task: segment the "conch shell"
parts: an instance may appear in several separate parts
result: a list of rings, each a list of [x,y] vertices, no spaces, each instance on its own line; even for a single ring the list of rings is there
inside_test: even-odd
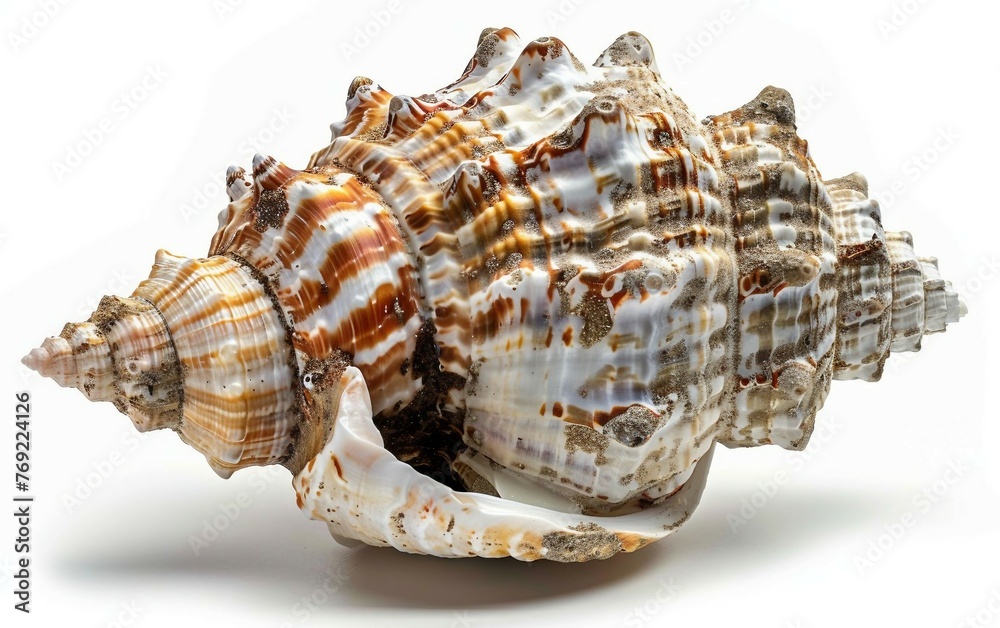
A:
[[[393,95],[363,76],[349,85],[346,118],[332,125],[333,138],[299,171],[264,155],[253,158],[251,177],[235,166],[226,175],[230,200],[205,258],[182,258],[160,250],[150,275],[129,297],[105,297],[88,322],[70,324],[25,357],[24,364],[96,401],[110,401],[141,430],[172,428],[223,477],[250,465],[282,464],[292,472],[299,507],[341,537],[423,554],[582,561],[634,550],[668,534],[689,517],[702,492],[714,445],[805,447],[833,379],[878,380],[890,351],[916,351],[925,333],[940,332],[966,311],[933,259],[916,257],[908,232],[887,232],[861,174],[823,181],[796,129],[790,94],[770,86],[743,107],[698,121],[662,81],[648,40],[634,32],[619,37],[588,69],[558,39],[542,37],[522,47],[511,29],[486,29],[464,73],[452,84],[422,96]]]

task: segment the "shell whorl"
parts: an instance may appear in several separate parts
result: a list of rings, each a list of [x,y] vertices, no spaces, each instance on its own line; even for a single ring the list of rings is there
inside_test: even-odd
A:
[[[291,432],[296,421],[295,370],[288,362],[293,358],[285,346],[285,330],[264,287],[236,261],[220,256],[197,260],[174,256],[161,249],[149,277],[138,286],[130,298],[105,297],[88,322],[67,325],[59,338],[51,338],[25,358],[26,364],[66,386],[77,387],[93,401],[111,401],[142,431],[169,427],[194,448],[204,454],[215,472],[224,477],[245,466],[277,463],[285,458],[291,445]]]
[[[91,401],[111,401],[120,411],[130,416],[139,431],[177,426],[180,422],[183,393],[183,376],[175,348],[162,316],[150,302],[143,299],[105,296],[88,322],[66,324],[59,336],[50,338],[22,359],[26,365],[63,386],[79,388]]]
[[[836,379],[863,379],[876,382],[891,351],[917,351],[923,334],[945,331],[946,324],[957,322],[966,312],[965,306],[949,282],[941,279],[935,258],[918,258],[914,252],[912,236],[907,232],[888,232],[883,230],[878,202],[868,198],[868,182],[861,174],[855,173],[846,177],[824,182],[833,200],[833,213],[837,224],[838,252],[838,344],[834,375]]]
[[[401,505],[433,492],[444,511],[501,508],[407,476],[385,451],[419,469],[445,465],[442,479],[470,490],[560,511],[550,534],[603,539],[619,552],[663,535],[686,517],[699,492],[713,445],[805,447],[833,379],[879,379],[890,351],[918,350],[922,334],[942,331],[966,311],[932,258],[917,258],[908,232],[888,232],[860,174],[824,181],[795,125],[794,105],[788,92],[770,86],[741,108],[699,121],[662,81],[648,40],[634,32],[619,37],[588,69],[556,38],[543,37],[522,47],[511,29],[485,29],[463,74],[448,86],[421,96],[393,95],[365,76],[354,79],[347,92],[347,114],[302,171],[258,154],[250,175],[234,166],[226,173],[227,205],[205,259],[191,260],[160,253],[150,277],[127,299],[108,300],[89,322],[71,326],[27,356],[26,364],[96,399],[112,400],[143,429],[168,426],[201,451],[222,476],[249,464],[283,463],[295,473],[301,507],[343,534],[417,551],[402,538]],[[594,516],[631,516],[657,507],[663,519],[637,517],[644,527],[608,536],[594,530]],[[527,532],[498,544],[502,552],[528,559],[558,554]],[[359,503],[376,467],[401,480],[368,505]],[[147,390],[121,353],[142,358],[137,371],[166,373]],[[425,539],[419,550],[449,556],[459,551]],[[480,555],[499,552],[481,537]],[[100,312],[115,309],[114,325]]]

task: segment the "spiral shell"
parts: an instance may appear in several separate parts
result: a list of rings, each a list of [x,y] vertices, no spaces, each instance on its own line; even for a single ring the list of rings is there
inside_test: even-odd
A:
[[[787,92],[769,86],[744,107],[699,121],[662,81],[648,41],[636,32],[621,36],[587,68],[556,38],[540,38],[522,47],[511,29],[486,29],[464,73],[452,84],[419,97],[393,95],[363,76],[351,82],[345,119],[332,125],[333,139],[299,171],[266,156],[254,157],[251,174],[232,166],[226,180],[230,199],[205,259],[187,259],[159,251],[151,274],[128,298],[106,297],[88,322],[72,324],[25,357],[25,364],[94,400],[111,401],[142,430],[169,428],[203,454],[222,477],[251,465],[282,464],[291,470],[300,508],[339,536],[439,556],[490,556],[579,561],[631,551],[668,534],[688,517],[700,498],[714,445],[805,447],[833,379],[878,380],[890,351],[917,351],[923,334],[942,331],[965,310],[932,258],[917,258],[909,233],[887,232],[861,174],[823,181],[795,127],[793,101]]]

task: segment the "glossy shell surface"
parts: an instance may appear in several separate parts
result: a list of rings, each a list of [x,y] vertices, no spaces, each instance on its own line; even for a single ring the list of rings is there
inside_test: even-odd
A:
[[[862,175],[823,180],[797,132],[790,94],[770,86],[740,109],[699,120],[663,81],[646,38],[628,32],[587,67],[554,37],[521,44],[511,29],[486,29],[464,73],[452,85],[418,96],[393,95],[369,79],[356,78],[348,90],[347,117],[332,125],[333,138],[300,170],[258,155],[250,173],[233,166],[226,177],[230,199],[205,259],[187,259],[160,251],[150,277],[128,298],[107,297],[89,322],[70,325],[25,358],[27,364],[96,400],[113,401],[141,430],[169,427],[204,455],[221,476],[250,465],[280,463],[292,470],[300,508],[341,537],[442,556],[496,556],[573,561],[607,557],[663,537],[685,520],[698,502],[714,445],[805,447],[833,379],[878,379],[890,351],[919,350],[921,337],[959,319],[965,309],[932,258],[917,258],[909,233],[887,231]]]

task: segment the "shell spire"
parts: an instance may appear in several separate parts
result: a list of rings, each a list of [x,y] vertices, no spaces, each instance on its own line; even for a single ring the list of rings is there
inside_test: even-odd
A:
[[[280,462],[287,456],[297,418],[294,376],[284,344],[286,332],[265,288],[239,262],[220,256],[199,260],[179,257],[160,250],[150,276],[128,297],[105,296],[88,322],[67,324],[59,337],[48,339],[22,359],[24,364],[64,386],[76,387],[93,401],[110,401],[142,431],[165,428],[176,430],[183,440],[204,454],[215,471],[224,478],[240,467]]]
[[[918,351],[923,334],[945,331],[947,323],[955,323],[968,311],[949,281],[941,280],[936,258],[917,257],[913,250],[913,240],[908,232],[888,232],[883,229],[880,209],[877,201],[868,198],[868,182],[859,172],[823,182],[832,200],[832,212],[836,227],[838,259],[837,350],[834,365],[834,378],[839,379],[861,379],[876,381],[881,377],[883,366],[891,351]]]
[[[163,319],[150,303],[142,299],[105,296],[87,322],[67,324],[59,336],[48,339],[22,359],[23,364],[63,386],[77,388],[91,400],[112,402],[120,411],[130,416],[139,431],[177,426],[183,394],[181,368]]]

